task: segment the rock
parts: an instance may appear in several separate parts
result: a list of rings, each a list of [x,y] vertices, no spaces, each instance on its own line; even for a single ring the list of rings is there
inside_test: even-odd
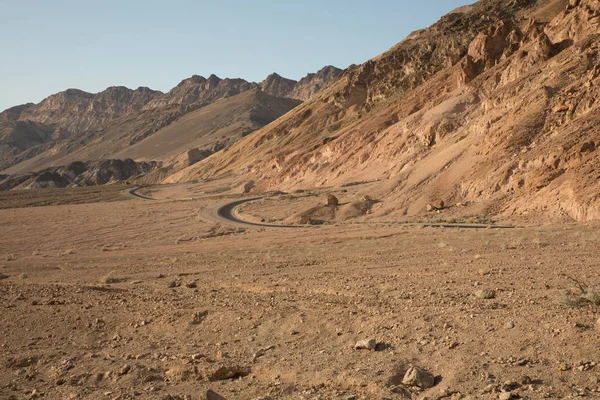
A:
[[[10,276],[0,273],[0,280],[8,279],[9,277]]]
[[[173,288],[180,287],[181,286],[181,282],[177,281],[174,280],[174,281],[169,282],[168,286],[169,288]]]
[[[127,364],[118,370],[118,375],[123,376],[121,375],[126,375],[131,370],[131,366]]]
[[[204,400],[225,400],[225,398],[217,393],[210,389],[208,389],[202,398]]]
[[[250,374],[252,368],[248,367],[235,365],[217,365],[207,368],[204,372],[204,376],[211,382],[223,380],[232,379],[240,377],[244,377]]]
[[[422,389],[429,389],[435,385],[435,378],[432,374],[425,370],[419,367],[411,366],[406,373],[401,383],[408,386],[416,386]]]
[[[377,341],[374,339],[365,339],[357,342],[354,347],[356,349],[374,350],[376,349]]]
[[[197,282],[195,281],[190,281],[185,284],[185,286],[188,288],[197,288]]]
[[[192,315],[192,319],[190,320],[190,324],[193,325],[197,325],[201,323],[206,317],[208,314],[208,312],[207,311],[203,311],[201,312],[196,312]]]
[[[514,393],[508,392],[503,392],[499,394],[499,400],[509,400],[515,398],[513,394]]]
[[[249,181],[243,185],[243,188],[242,193],[245,194],[249,193],[254,187],[255,186],[255,182],[253,181]]]
[[[337,197],[331,194],[330,193],[327,197],[327,201],[326,205],[329,206],[337,206],[339,205],[339,201]]]
[[[521,384],[524,385],[529,385],[533,383],[533,380],[528,376],[523,376],[521,379]]]
[[[442,210],[445,208],[445,204],[444,201],[440,200],[439,200],[432,203],[427,203],[426,206],[426,211],[429,212]]]
[[[600,320],[599,318],[596,322],[595,327],[598,332],[600,332]]]
[[[516,325],[512,322],[508,322],[504,324],[504,327],[507,329],[513,329],[515,326]]]
[[[493,299],[497,296],[496,295],[495,291],[488,289],[481,289],[475,293],[475,296],[479,299]]]

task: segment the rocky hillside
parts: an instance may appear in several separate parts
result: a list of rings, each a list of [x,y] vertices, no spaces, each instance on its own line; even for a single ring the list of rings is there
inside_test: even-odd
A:
[[[5,170],[9,173],[23,173],[45,168],[65,162],[99,160],[142,141],[183,116],[219,101],[261,89],[267,94],[281,99],[275,106],[272,99],[262,98],[273,106],[269,112],[259,110],[253,114],[241,112],[250,119],[238,126],[239,132],[227,137],[224,142],[229,143],[232,138],[241,136],[268,123],[284,114],[300,102],[289,99],[309,98],[323,86],[339,75],[340,70],[329,66],[316,74],[310,74],[299,83],[273,74],[260,84],[238,79],[222,79],[212,74],[208,79],[196,75],[184,80],[166,94],[145,88],[133,90],[122,87],[111,87],[100,93],[94,94],[72,89],[51,96],[38,104],[28,104],[11,108],[0,113],[0,171]],[[152,154],[159,159],[169,158],[171,154]],[[118,138],[114,141],[107,141],[116,131]],[[137,156],[146,159],[148,155],[137,152]]]
[[[158,168],[161,164],[154,162],[136,162],[130,159],[122,160],[109,160],[90,162],[75,162],[63,167],[53,167],[40,171],[10,176],[0,175],[0,190],[23,189],[60,188],[78,186],[93,186],[125,182],[132,178],[145,175]]]
[[[600,159],[597,147],[600,142],[600,44],[600,2],[596,0],[483,0],[475,4],[455,10],[427,29],[415,32],[387,52],[363,64],[348,68],[337,80],[289,114],[238,143],[226,152],[219,153],[173,176],[168,182],[184,181],[206,177],[243,174],[257,183],[256,190],[278,189],[285,190],[318,186],[338,186],[368,181],[378,183],[370,194],[385,200],[373,210],[372,217],[415,218],[426,214],[426,203],[442,199],[449,208],[443,212],[458,214],[483,214],[514,218],[574,219],[582,221],[600,218],[600,181],[597,175]]]

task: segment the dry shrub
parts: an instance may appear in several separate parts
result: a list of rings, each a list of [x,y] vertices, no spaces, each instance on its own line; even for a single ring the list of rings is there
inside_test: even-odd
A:
[[[107,273],[105,276],[101,277],[100,282],[102,284],[111,284],[120,282],[121,280],[117,278],[114,276],[114,272],[110,271],[112,272]]]
[[[575,284],[575,288],[561,290],[560,302],[571,307],[575,307],[589,305],[600,306],[600,286],[591,286],[577,279],[564,275],[569,280]]]

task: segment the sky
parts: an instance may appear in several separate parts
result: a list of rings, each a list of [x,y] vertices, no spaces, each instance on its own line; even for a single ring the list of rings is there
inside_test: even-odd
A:
[[[384,52],[412,32],[430,25],[457,7],[475,2],[467,0],[214,0],[98,0],[0,0],[0,110],[28,102],[38,103],[47,96],[69,88],[76,88],[95,93],[110,86],[147,87],[166,92],[183,80],[195,74],[207,77],[213,73],[222,78],[239,78],[259,82],[272,72],[296,80],[327,65],[345,68],[352,64],[359,64]]]

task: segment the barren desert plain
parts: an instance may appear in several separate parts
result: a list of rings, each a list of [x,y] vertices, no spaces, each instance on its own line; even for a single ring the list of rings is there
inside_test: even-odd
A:
[[[295,194],[273,193],[234,208],[232,215],[259,225],[228,221],[217,213],[219,207],[245,198],[219,189],[218,182],[160,186],[133,191],[124,184],[102,187],[4,192],[0,204],[0,399],[429,399],[600,398],[600,338],[593,288],[598,282],[600,230],[597,223],[547,225],[540,221],[521,226],[513,221],[490,221],[488,225],[447,227],[363,217],[344,222],[279,228],[293,212],[324,204],[329,193],[336,194],[341,204],[361,198],[361,184],[342,190],[301,191]],[[406,384],[405,374],[411,367],[433,382]],[[365,342],[367,349],[355,349],[357,342]],[[577,284],[590,285],[582,295]]]

